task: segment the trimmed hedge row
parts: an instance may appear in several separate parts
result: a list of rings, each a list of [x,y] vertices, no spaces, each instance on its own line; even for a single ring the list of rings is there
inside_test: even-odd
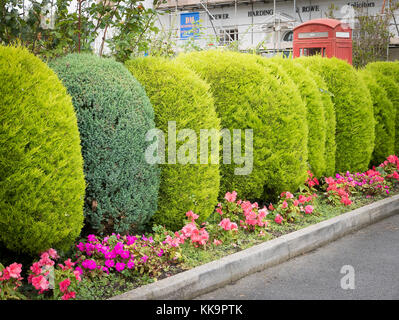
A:
[[[180,161],[190,161],[186,164],[180,164],[178,158],[176,164],[162,164],[161,180],[158,203],[158,210],[154,218],[155,223],[165,225],[172,230],[176,230],[182,227],[186,212],[191,210],[200,215],[200,221],[205,220],[213,211],[218,198],[220,180],[219,163],[214,164],[208,156],[208,164],[200,164],[200,141],[201,135],[200,130],[207,129],[216,130],[215,141],[217,148],[219,144],[220,121],[215,111],[213,99],[209,91],[209,86],[194,73],[182,64],[175,61],[172,62],[162,58],[155,58],[148,57],[129,61],[125,64],[132,73],[144,86],[154,108],[156,127],[165,133],[165,149],[168,150],[169,144],[169,137],[173,134],[168,126],[171,121],[175,121],[177,141],[176,145],[177,157],[181,149],[185,151],[191,149],[195,151],[185,159],[184,154],[180,154]],[[194,130],[198,143],[192,139],[187,129]],[[171,155],[169,152],[165,158],[166,162]],[[219,160],[217,149],[215,162]]]
[[[366,170],[368,168],[374,148],[375,132],[375,124],[372,101],[367,87],[358,73],[347,62],[334,58],[328,59],[317,56],[301,58],[296,59],[296,60],[322,76],[328,86],[328,90],[332,93],[332,100],[335,106],[336,118],[336,172],[342,172],[349,171],[353,172]]]
[[[148,164],[144,156],[145,151],[149,144],[145,140],[145,136],[148,130],[154,128],[154,115],[152,107],[143,88],[122,64],[110,59],[101,58],[88,54],[72,54],[55,60],[50,64],[63,82],[72,97],[72,101],[76,111],[82,144],[85,177],[87,182],[85,201],[85,214],[89,227],[100,233],[118,233],[142,231],[143,227],[157,210],[157,199],[159,184],[159,170],[156,165]]]
[[[25,49],[17,47],[8,47],[0,46],[0,121],[1,125],[0,144],[0,240],[6,248],[17,252],[35,255],[51,247],[68,250],[79,235],[83,224],[83,204],[85,184],[83,173],[83,164],[76,116],[71,101],[64,87],[55,74],[41,61]]]
[[[234,169],[241,166],[236,164],[228,165],[221,165],[221,182],[220,195],[224,195],[226,191],[236,190],[242,197],[250,199],[260,199],[270,195],[275,196],[285,190],[294,190],[305,180],[307,168],[307,139],[308,129],[306,119],[306,109],[299,95],[294,95],[292,87],[287,91],[290,81],[287,77],[277,78],[265,68],[260,68],[256,56],[224,51],[211,50],[178,55],[177,60],[184,63],[209,83],[215,100],[216,111],[221,119],[222,127],[230,130],[237,129],[253,129],[253,169],[251,175],[234,175]],[[242,146],[246,141],[242,140]]]
[[[128,61],[125,66],[112,60],[85,54],[74,54],[55,60],[51,64],[72,96],[72,101],[56,75],[39,60],[23,49],[0,46],[0,84],[1,118],[0,240],[7,249],[34,254],[53,247],[67,251],[79,234],[83,224],[83,206],[88,229],[101,233],[129,233],[142,231],[148,222],[164,225],[173,231],[182,227],[186,211],[194,210],[203,222],[213,211],[218,199],[228,191],[237,191],[242,198],[268,200],[287,190],[295,191],[302,184],[309,169],[318,176],[331,175],[335,172],[364,171],[370,164],[377,164],[399,149],[399,63],[376,62],[357,72],[343,60],[312,57],[290,60],[279,58],[267,59],[254,55],[214,50],[182,54],[174,60],[147,57]],[[156,148],[154,133],[164,133],[165,161],[160,166],[152,162]],[[254,156],[241,162],[233,150],[230,163],[226,162],[226,145],[232,142],[240,141],[241,161],[244,154]],[[253,129],[253,146],[248,140],[245,129]],[[170,153],[175,144],[178,162]],[[236,173],[244,167],[249,169],[249,174]],[[241,130],[238,136],[233,135],[234,128]],[[207,150],[202,150],[204,137]],[[84,202],[85,177],[87,182]],[[211,156],[209,150],[217,151]]]
[[[319,177],[326,173],[326,117],[321,93],[312,77],[312,74],[302,66],[294,63],[293,59],[276,58],[270,59],[262,59],[263,64],[270,63],[276,63],[281,66],[288,76],[295,84],[289,84],[293,88],[297,86],[301,97],[307,109],[308,135],[308,159],[310,170],[318,177]]]

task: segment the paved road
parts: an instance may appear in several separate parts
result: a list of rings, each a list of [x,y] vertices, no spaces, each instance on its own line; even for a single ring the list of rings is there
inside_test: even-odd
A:
[[[196,298],[201,300],[224,299],[256,300],[282,299],[395,299],[399,299],[399,213],[381,221],[304,255],[297,257],[277,266],[250,275],[232,284]],[[349,289],[345,290],[341,288],[341,281],[342,277],[348,277],[349,273],[340,273],[341,268],[346,265],[353,266],[355,275],[354,280],[355,289]],[[350,279],[342,282],[350,283]]]

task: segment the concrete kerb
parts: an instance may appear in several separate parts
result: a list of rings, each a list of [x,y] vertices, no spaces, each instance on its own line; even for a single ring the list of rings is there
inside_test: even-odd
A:
[[[247,275],[281,263],[291,258],[315,249],[354,231],[399,212],[399,195],[396,195],[319,223],[252,247],[225,257],[148,285],[133,290],[112,298],[110,300],[177,299],[192,299],[199,295],[206,293],[233,282]]]

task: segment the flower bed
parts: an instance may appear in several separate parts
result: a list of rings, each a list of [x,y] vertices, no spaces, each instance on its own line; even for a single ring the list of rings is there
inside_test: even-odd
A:
[[[61,259],[55,250],[51,249],[41,254],[40,259],[31,265],[27,274],[27,281],[23,281],[22,272],[23,266],[15,262],[6,267],[0,265],[0,299],[104,299],[213,260],[332,217],[365,205],[398,192],[399,168],[399,159],[395,156],[390,156],[381,165],[362,173],[346,173],[318,180],[309,172],[308,177],[297,193],[283,192],[275,204],[261,204],[239,199],[236,192],[227,192],[222,202],[217,205],[215,211],[205,223],[197,223],[198,215],[191,211],[186,212],[187,222],[181,230],[172,232],[161,226],[154,227],[152,233],[138,236],[113,234],[103,238],[93,235],[79,241],[73,254],[63,258],[64,263],[56,263]]]

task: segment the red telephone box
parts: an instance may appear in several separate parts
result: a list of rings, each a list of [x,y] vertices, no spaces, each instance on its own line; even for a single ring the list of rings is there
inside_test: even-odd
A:
[[[336,57],[345,60],[352,65],[352,31],[348,25],[334,19],[314,19],[306,22],[294,28],[293,51],[293,57],[308,56],[318,54],[324,57]]]

